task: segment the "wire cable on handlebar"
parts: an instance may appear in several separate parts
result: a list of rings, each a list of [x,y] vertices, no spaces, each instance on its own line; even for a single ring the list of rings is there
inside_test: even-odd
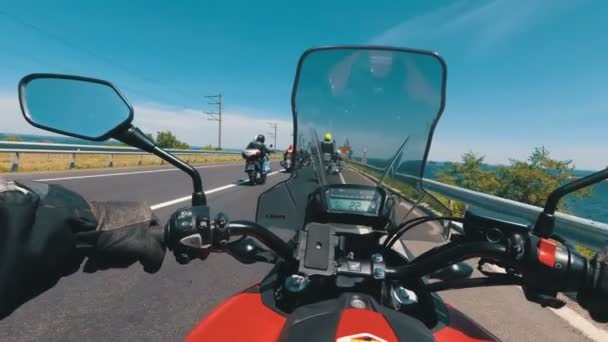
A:
[[[404,222],[397,227],[397,231],[393,234],[387,237],[382,247],[389,250],[399,239],[404,233],[413,228],[421,224],[431,221],[439,221],[448,220],[462,222],[465,220],[463,218],[453,217],[418,217]]]
[[[429,217],[417,217],[403,222],[397,226],[394,233],[388,234],[386,239],[383,244],[383,248],[386,248],[388,245],[394,238],[399,232],[402,228],[409,224],[423,220],[427,219]]]

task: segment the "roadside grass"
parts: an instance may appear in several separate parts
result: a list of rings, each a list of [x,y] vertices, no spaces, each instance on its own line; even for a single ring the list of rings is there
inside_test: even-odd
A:
[[[153,155],[143,154],[136,155],[118,154],[113,155],[107,154],[76,154],[74,160],[74,169],[82,169],[105,168],[109,167],[111,160],[113,168],[143,166],[163,165],[163,161],[159,158]],[[21,153],[19,163],[19,172],[53,171],[68,170],[72,159],[71,154],[35,153]],[[190,155],[179,155],[180,158],[191,164],[201,164],[227,162],[237,162],[242,160],[241,155],[207,155],[194,154]],[[11,167],[11,157],[9,153],[0,153],[0,172],[9,172]]]

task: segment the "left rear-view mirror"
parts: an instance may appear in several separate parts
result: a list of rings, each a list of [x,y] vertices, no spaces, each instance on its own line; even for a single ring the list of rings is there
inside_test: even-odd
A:
[[[113,133],[130,124],[133,118],[133,109],[121,93],[110,82],[91,78],[67,75],[49,74],[31,74],[23,78],[19,84],[19,98],[22,111],[25,119],[34,126],[49,131],[88,140],[101,141],[111,138]]]

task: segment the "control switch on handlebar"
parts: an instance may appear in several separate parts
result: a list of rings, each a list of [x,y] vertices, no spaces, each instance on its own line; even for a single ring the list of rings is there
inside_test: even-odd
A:
[[[184,264],[195,258],[206,258],[208,251],[212,244],[210,214],[209,207],[205,206],[196,206],[179,209],[172,215],[167,225],[166,239],[169,249],[172,250],[178,262]]]
[[[555,298],[555,294],[559,292],[578,291],[586,287],[590,280],[591,269],[588,261],[583,257],[559,242],[535,236],[530,236],[528,248],[527,259],[524,263],[523,276],[525,284],[524,289],[527,298],[533,302],[537,302],[544,306],[559,307],[564,304]]]

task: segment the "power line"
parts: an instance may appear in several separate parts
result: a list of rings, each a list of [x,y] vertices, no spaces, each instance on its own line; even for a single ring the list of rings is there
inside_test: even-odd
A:
[[[278,123],[274,122],[275,123],[268,123],[268,125],[272,128],[274,128],[274,132],[270,132],[267,134],[274,138],[274,150],[276,151],[277,148],[276,143],[277,135],[277,131]]]
[[[221,93],[217,95],[211,95],[204,97],[210,100],[206,104],[215,105],[219,106],[217,112],[202,111],[207,115],[208,120],[213,121],[218,121],[218,149],[221,149],[222,124],[222,114],[223,98]]]

